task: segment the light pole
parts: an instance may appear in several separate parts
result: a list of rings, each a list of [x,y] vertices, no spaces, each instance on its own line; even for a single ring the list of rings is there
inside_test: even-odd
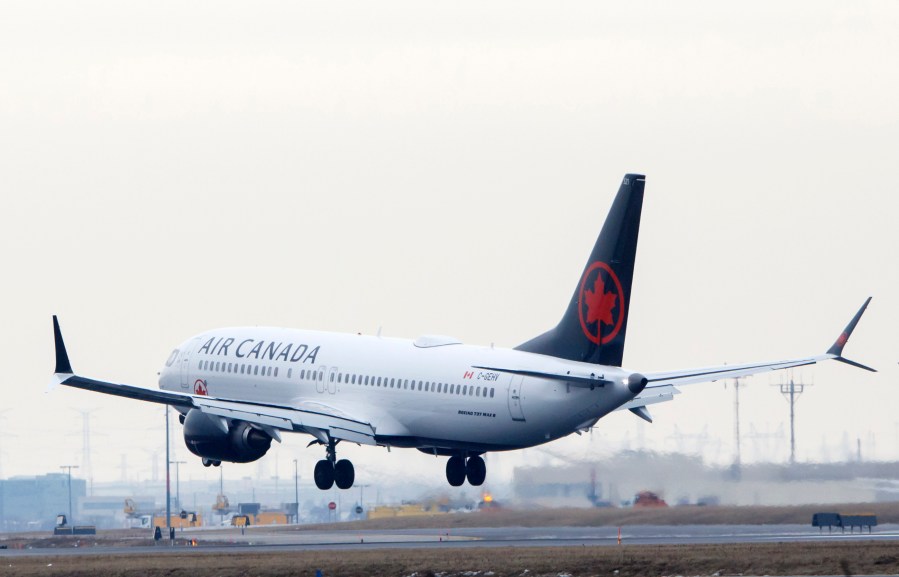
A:
[[[165,405],[165,425],[166,433],[165,437],[166,459],[166,527],[167,531],[171,531],[171,510],[170,487],[170,462],[169,421],[169,405]]]
[[[295,502],[296,508],[295,512],[294,519],[295,524],[298,524],[299,507],[298,496],[298,459],[294,459],[293,461],[295,465]]]
[[[68,474],[68,505],[69,503],[68,512],[69,513],[68,522],[72,525],[74,525],[72,513],[72,503],[71,480],[71,470],[75,468],[79,468],[78,466],[70,465],[59,466],[62,469],[66,469]]]
[[[180,499],[180,464],[186,464],[186,461],[171,461],[171,465],[172,464],[176,465],[176,502],[179,509],[183,509]]]

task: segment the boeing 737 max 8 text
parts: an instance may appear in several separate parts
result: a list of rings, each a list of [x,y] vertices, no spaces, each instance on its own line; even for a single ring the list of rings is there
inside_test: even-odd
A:
[[[172,352],[159,376],[159,390],[95,380],[74,374],[55,315],[56,368],[53,383],[172,406],[179,412],[186,446],[208,466],[224,461],[243,463],[260,459],[284,432],[306,433],[325,448],[325,458],[317,462],[313,475],[319,489],[352,487],[355,475],[351,461],[337,459],[336,448],[341,441],[384,447],[416,448],[424,452],[448,457],[445,476],[451,485],[481,485],[487,476],[483,453],[526,448],[587,430],[612,411],[625,409],[650,422],[648,405],[669,400],[678,392],[676,386],[807,365],[830,359],[873,370],[842,357],[843,348],[867,306],[869,298],[826,353],[788,360],[662,372],[645,372],[623,368],[622,362],[645,181],[642,175],[628,174],[623,180],[604,225],[558,326],[513,349],[466,345],[453,338],[430,335],[411,340],[278,328],[238,327],[212,330],[189,338]]]

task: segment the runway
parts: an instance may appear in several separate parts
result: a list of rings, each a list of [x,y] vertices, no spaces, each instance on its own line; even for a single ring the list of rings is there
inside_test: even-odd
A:
[[[371,531],[315,531],[275,529],[263,527],[249,528],[242,536],[238,529],[185,531],[177,533],[179,538],[197,538],[199,547],[170,546],[164,541],[155,547],[99,544],[93,547],[90,538],[82,538],[80,547],[67,547],[0,550],[0,556],[6,557],[43,555],[146,554],[150,549],[162,554],[170,552],[208,552],[213,549],[217,554],[234,554],[271,551],[354,550],[449,548],[458,549],[473,548],[558,547],[565,546],[601,547],[618,545],[618,527],[548,527],[528,528],[516,527],[498,528],[422,529]],[[786,542],[899,540],[899,525],[881,525],[872,533],[848,533],[820,531],[807,525],[728,525],[626,526],[621,528],[621,543],[625,545],[685,545]]]

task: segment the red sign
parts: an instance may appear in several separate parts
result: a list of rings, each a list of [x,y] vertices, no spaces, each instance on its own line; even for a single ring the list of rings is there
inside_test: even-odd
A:
[[[332,501],[333,502],[329,502],[328,506],[329,510],[335,510],[336,508],[336,503]]]

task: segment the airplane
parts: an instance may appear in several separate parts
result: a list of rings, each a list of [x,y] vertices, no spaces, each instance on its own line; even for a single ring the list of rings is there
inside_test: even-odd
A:
[[[484,453],[523,449],[589,430],[612,411],[627,410],[652,423],[649,406],[674,399],[678,386],[724,379],[836,360],[870,371],[874,369],[842,357],[843,349],[869,303],[869,297],[826,353],[787,360],[650,373],[622,367],[622,363],[645,182],[643,174],[625,175],[606,220],[558,325],[512,349],[468,345],[448,336],[424,335],[414,340],[280,328],[238,327],[215,329],[188,338],[174,349],[159,374],[159,390],[92,379],[75,374],[67,353],[57,317],[53,316],[56,364],[52,383],[171,406],[178,412],[187,448],[207,466],[218,466],[223,462],[246,463],[260,459],[285,432],[305,433],[326,450],[313,469],[318,489],[349,489],[356,480],[352,461],[337,458],[337,444],[345,442],[390,448],[414,448],[428,454],[447,457],[445,473],[450,486],[482,486],[487,475]]]

